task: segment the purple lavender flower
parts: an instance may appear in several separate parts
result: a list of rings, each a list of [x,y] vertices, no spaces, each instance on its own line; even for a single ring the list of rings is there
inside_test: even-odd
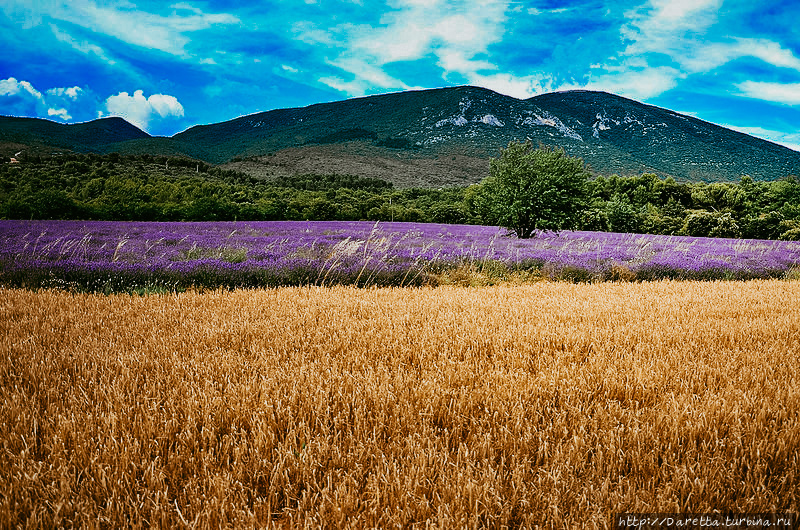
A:
[[[589,232],[542,233],[535,238],[522,240],[505,234],[503,228],[484,226],[402,223],[346,222],[206,222],[184,223],[57,221],[0,221],[0,284],[38,287],[70,281],[84,288],[106,281],[104,289],[119,290],[128,285],[157,285],[179,287],[253,287],[266,285],[351,283],[360,285],[409,284],[426,280],[426,273],[466,263],[481,264],[494,263],[509,268],[540,268],[553,277],[608,278],[615,267],[625,267],[638,278],[744,278],[777,276],[800,264],[800,243],[791,242]]]

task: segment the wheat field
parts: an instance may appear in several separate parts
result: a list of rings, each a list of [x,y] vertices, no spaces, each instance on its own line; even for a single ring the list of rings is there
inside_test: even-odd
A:
[[[609,528],[614,512],[797,512],[800,507],[800,281],[757,280],[745,282],[677,282],[574,284],[545,282],[515,286],[363,289],[309,287],[140,296],[78,294],[56,291],[0,290],[0,526],[5,527],[391,527],[450,528],[479,527]]]

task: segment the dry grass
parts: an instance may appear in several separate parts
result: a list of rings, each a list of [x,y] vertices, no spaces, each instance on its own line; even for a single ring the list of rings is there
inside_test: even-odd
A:
[[[198,528],[270,526],[389,527],[393,526],[608,528],[613,511],[798,511],[800,432],[800,283],[785,281],[570,284],[544,282],[519,286],[419,289],[300,288],[137,297],[0,290],[0,526],[189,526]]]
[[[340,143],[292,147],[280,150],[272,156],[264,156],[223,164],[221,168],[236,170],[257,178],[271,180],[277,177],[310,174],[325,175],[329,174],[350,175],[381,179],[393,183],[396,188],[433,188],[451,186],[461,186],[480,182],[489,172],[489,155],[485,153],[466,153],[464,148],[458,148],[453,151],[425,149],[421,151],[380,147],[366,141],[351,141]],[[496,150],[492,149],[492,156],[497,155]]]

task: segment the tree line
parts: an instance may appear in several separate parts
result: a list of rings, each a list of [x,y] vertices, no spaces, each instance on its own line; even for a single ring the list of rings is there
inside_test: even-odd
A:
[[[506,226],[497,193],[508,193],[498,181],[502,172],[498,165],[512,146],[494,163],[491,175],[478,185],[432,189],[396,189],[390,182],[348,175],[303,175],[266,180],[187,159],[139,155],[134,156],[77,154],[0,165],[0,217],[7,219],[62,219],[171,221],[294,220],[356,220],[486,224]],[[535,182],[530,190],[538,201],[516,201],[517,213],[524,214],[524,205],[535,213],[547,210],[545,218],[566,220],[563,227],[587,230],[720,237],[800,240],[800,179],[792,175],[769,183],[744,176],[736,183],[687,183],[653,175],[590,177],[583,171],[570,189],[562,173],[576,167],[574,160],[555,150],[543,149],[556,158],[547,163],[563,166],[560,184],[554,189],[536,188]]]

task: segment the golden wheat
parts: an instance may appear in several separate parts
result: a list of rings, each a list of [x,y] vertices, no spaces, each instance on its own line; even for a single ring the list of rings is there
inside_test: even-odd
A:
[[[0,289],[0,527],[81,526],[91,527],[188,526],[197,528],[271,526],[384,527],[610,527],[613,512],[798,511],[800,432],[800,281],[564,284],[547,282],[517,286],[404,289],[301,288],[135,297]]]

